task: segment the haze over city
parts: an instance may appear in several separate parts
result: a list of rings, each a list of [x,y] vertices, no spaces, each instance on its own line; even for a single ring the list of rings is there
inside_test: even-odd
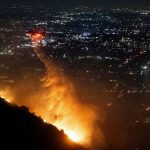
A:
[[[22,2],[9,0],[5,1],[1,0],[0,11],[0,95],[1,99],[0,108],[0,118],[4,122],[0,126],[0,130],[14,131],[24,139],[28,136],[23,132],[22,136],[18,133],[23,130],[27,130],[31,137],[28,142],[34,144],[30,147],[38,147],[40,145],[39,149],[44,150],[52,149],[57,150],[65,150],[69,148],[71,150],[149,150],[150,146],[149,142],[150,136],[150,6],[150,1],[101,0],[74,1],[62,0],[51,1],[45,0],[31,1],[27,0]],[[6,115],[10,122],[14,119],[13,126],[8,127],[4,119]],[[15,125],[20,124],[18,132]],[[12,138],[14,132],[10,132]],[[6,135],[2,133],[1,138]],[[21,120],[26,120],[25,124]],[[19,140],[20,144],[23,143]]]

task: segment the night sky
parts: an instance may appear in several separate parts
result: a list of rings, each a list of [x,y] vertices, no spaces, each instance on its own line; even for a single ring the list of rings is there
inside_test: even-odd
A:
[[[23,3],[31,5],[46,5],[50,7],[66,7],[71,8],[77,6],[81,6],[98,7],[110,7],[114,8],[118,7],[123,8],[127,7],[132,8],[148,8],[150,5],[150,1],[148,0],[73,0],[57,0],[53,1],[49,0],[26,0],[22,1],[18,0],[0,0],[0,3],[3,4],[8,4],[8,5],[16,3]]]

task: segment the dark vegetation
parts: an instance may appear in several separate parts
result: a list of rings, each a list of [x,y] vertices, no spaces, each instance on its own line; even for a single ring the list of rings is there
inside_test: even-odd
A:
[[[28,108],[24,107],[25,106],[20,107],[10,104],[6,102],[2,99],[0,97],[0,150],[8,150],[6,149],[13,150],[64,150],[85,150],[84,148],[69,140],[67,136],[62,132],[64,131],[59,131],[57,128],[50,124],[44,123],[42,119],[41,118],[36,116],[28,111]]]

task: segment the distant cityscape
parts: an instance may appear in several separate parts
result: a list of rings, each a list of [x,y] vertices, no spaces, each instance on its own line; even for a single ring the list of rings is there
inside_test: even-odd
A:
[[[92,91],[92,89],[96,89],[96,95],[109,95],[103,102],[107,109],[111,111],[113,104],[118,102],[123,108],[124,102],[128,98],[130,105],[130,111],[135,108],[137,111],[137,117],[132,118],[128,125],[145,124],[150,124],[150,106],[148,101],[150,94],[150,14],[150,10],[113,9],[109,10],[101,9],[90,9],[86,7],[76,8],[68,10],[58,9],[53,10],[46,8],[38,7],[32,8],[29,6],[15,6],[7,8],[1,6],[0,11],[0,84],[4,86],[10,86],[16,83],[18,76],[23,79],[30,78],[30,75],[26,72],[32,72],[37,75],[36,78],[40,79],[44,72],[42,65],[37,59],[35,55],[32,51],[32,44],[26,32],[40,26],[46,31],[46,36],[41,43],[41,46],[47,55],[58,63],[62,69],[67,75],[71,77],[81,91],[81,97],[88,98]]]

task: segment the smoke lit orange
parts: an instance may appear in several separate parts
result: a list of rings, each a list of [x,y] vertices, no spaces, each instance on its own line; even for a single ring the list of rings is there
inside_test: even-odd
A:
[[[60,72],[58,67],[46,56],[42,50],[39,45],[40,41],[43,39],[43,35],[40,33],[36,33],[32,35],[30,34],[31,39],[34,46],[34,51],[36,54],[38,58],[44,65],[46,69],[45,75],[43,79],[41,81],[41,89],[38,91],[34,93],[30,92],[31,93],[26,93],[28,94],[27,98],[24,99],[19,97],[16,93],[12,91],[9,95],[16,98],[13,98],[14,102],[20,105],[24,105],[28,107],[29,107],[30,111],[43,118],[43,121],[50,123],[54,125],[59,129],[64,131],[68,136],[71,139],[75,142],[77,142],[86,146],[91,144],[92,133],[93,133],[95,121],[97,120],[97,116],[95,112],[91,106],[87,105],[85,105],[79,101],[73,86],[69,79],[65,76],[63,72]],[[25,90],[25,86],[23,84],[23,88],[17,88],[20,90]]]

